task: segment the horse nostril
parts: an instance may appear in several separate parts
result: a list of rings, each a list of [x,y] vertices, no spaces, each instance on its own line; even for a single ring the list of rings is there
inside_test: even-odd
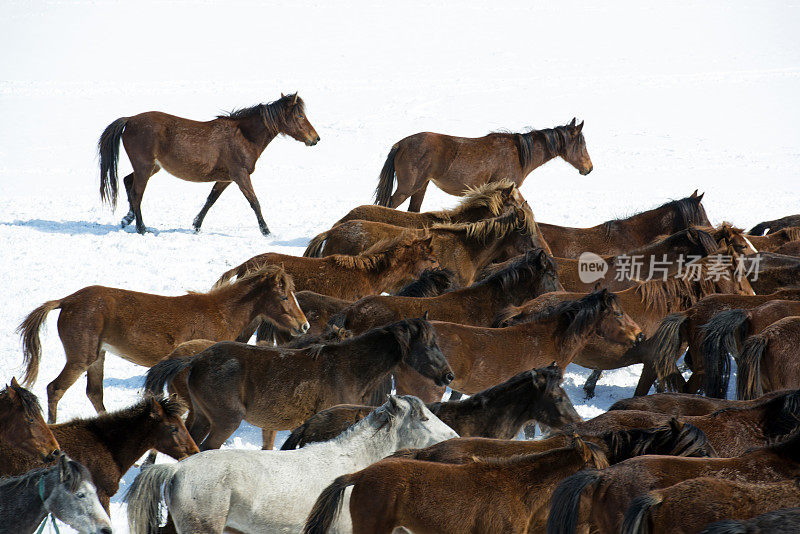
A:
[[[103,534],[112,534],[112,529],[108,527],[103,527],[100,529],[100,533]]]

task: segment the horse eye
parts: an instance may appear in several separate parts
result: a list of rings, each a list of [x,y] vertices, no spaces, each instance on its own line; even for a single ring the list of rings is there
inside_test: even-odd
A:
[[[288,301],[289,300],[288,296],[281,296],[280,300],[284,301]]]
[[[80,499],[84,499],[86,497],[85,493],[78,493],[77,492],[76,497]]]
[[[616,316],[622,318],[624,314],[621,312],[616,312],[615,314]]]

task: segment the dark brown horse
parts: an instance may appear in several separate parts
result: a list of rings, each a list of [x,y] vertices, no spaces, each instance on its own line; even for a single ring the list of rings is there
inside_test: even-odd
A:
[[[783,520],[774,525],[777,529],[769,530],[727,530],[713,531],[703,530],[704,526],[723,519],[747,519],[767,511],[782,507],[800,506],[800,486],[797,478],[768,483],[758,483],[707,477],[701,477],[684,481],[669,487],[652,491],[633,499],[625,514],[621,534],[697,534],[701,532],[716,532],[720,534],[729,534],[753,532],[789,532],[800,527],[800,522],[792,528]]]
[[[194,182],[215,182],[207,201],[195,219],[193,225],[196,231],[200,230],[205,215],[228,185],[233,182],[237,184],[256,215],[261,232],[265,235],[270,234],[250,179],[256,162],[268,144],[279,134],[285,134],[312,147],[321,139],[305,116],[304,103],[295,92],[270,103],[237,110],[208,122],[199,122],[159,112],[149,112],[117,119],[104,130],[98,144],[101,178],[100,189],[101,199],[116,207],[118,187],[117,166],[121,139],[134,171],[123,179],[131,209],[121,222],[123,228],[135,219],[137,231],[143,235],[146,231],[141,212],[141,203],[148,179],[162,168],[177,178]]]
[[[129,408],[86,419],[77,419],[50,427],[65,452],[72,458],[79,461],[89,469],[101,503],[108,512],[110,497],[117,492],[120,480],[139,458],[149,449],[154,448],[178,460],[199,452],[180,417],[185,408],[174,398],[149,397]],[[38,466],[36,462],[24,457],[12,448],[0,447],[0,476],[10,476],[20,474]]]
[[[744,400],[760,397],[764,392],[800,387],[800,361],[797,357],[797,350],[800,345],[800,317],[793,316],[781,319],[764,328],[759,334],[751,336],[744,343],[737,373],[737,397]]]
[[[396,527],[405,527],[418,533],[529,533],[542,532],[547,521],[549,499],[557,484],[566,477],[587,466],[601,469],[609,465],[605,456],[596,446],[576,437],[569,446],[542,453],[502,459],[479,460],[464,464],[449,464],[392,458],[384,459],[359,472],[339,477],[321,493],[310,514],[304,530],[305,534],[326,534],[339,511],[346,487],[354,486],[350,499],[350,512],[354,534],[391,534]]]
[[[766,233],[772,233],[787,227],[800,227],[800,214],[796,215],[790,215],[779,219],[768,221],[763,221],[752,228],[748,233],[755,236],[760,236]]]
[[[568,125],[522,133],[493,133],[480,138],[465,138],[427,132],[412,135],[394,144],[381,171],[376,193],[376,204],[396,209],[405,199],[411,197],[408,211],[419,212],[429,180],[433,181],[440,189],[451,195],[462,196],[470,189],[488,182],[509,180],[519,187],[531,171],[557,156],[571,164],[584,176],[593,169],[582,132],[583,122],[577,125],[574,118]],[[397,188],[393,195],[395,174],[397,178]]]
[[[307,290],[348,300],[355,300],[363,296],[397,290],[426,269],[439,266],[431,245],[431,236],[420,237],[407,233],[390,240],[381,242],[365,252],[355,256],[335,255],[322,258],[307,258],[275,253],[266,253],[255,256],[236,267],[222,274],[214,286],[219,287],[255,268],[265,265],[282,265],[292,276],[297,290]]]
[[[554,256],[566,258],[578,258],[584,251],[602,255],[615,255],[647,245],[662,235],[673,234],[690,226],[711,226],[702,203],[703,194],[698,195],[696,190],[691,196],[678,200],[671,201],[656,208],[636,214],[626,219],[611,220],[590,228],[573,228],[544,223],[538,223],[541,232],[551,249]]]
[[[218,343],[193,357],[164,360],[148,371],[145,387],[148,391],[159,392],[185,369],[189,370],[187,381],[195,416],[190,431],[203,450],[219,448],[244,420],[264,429],[264,446],[271,449],[275,430],[292,429],[321,409],[343,403],[364,403],[368,394],[403,360],[429,380],[444,387],[454,379],[452,371],[437,345],[435,330],[424,318],[406,320],[379,328],[341,342],[316,345],[303,349],[276,348],[231,342]]]
[[[753,450],[735,458],[688,458],[650,455],[632,458],[600,471],[594,470],[583,471],[564,480],[553,494],[547,530],[547,534],[572,534],[576,532],[597,532],[610,533],[619,532],[625,512],[634,498],[650,491],[671,486],[683,481],[699,477],[708,477],[744,480],[755,482],[773,482],[800,476],[800,433],[796,433],[784,441]]]
[[[743,532],[766,533],[796,532],[800,531],[800,501],[795,500],[791,506],[769,511],[749,519],[736,520],[728,519],[716,522],[707,526],[700,534],[734,534]]]
[[[562,373],[558,365],[520,373],[503,383],[478,393],[463,400],[429,403],[427,408],[462,437],[479,436],[490,438],[509,439],[517,436],[523,424],[529,421],[537,421],[551,428],[559,429],[564,424],[581,420],[561,385]],[[322,411],[314,415],[293,431],[282,447],[283,451],[298,448],[310,443],[332,439],[368,414],[374,407],[359,405],[338,405]]]
[[[758,236],[752,235],[748,237],[754,248],[759,252],[774,252],[784,245],[793,241],[800,240],[800,227],[787,227],[763,236]]]
[[[768,252],[759,253],[745,256],[743,261],[746,269],[757,270],[759,276],[752,278],[751,285],[758,294],[764,294],[787,289],[800,289],[800,257]]]
[[[796,241],[792,241],[781,246],[775,252],[778,254],[786,255],[787,256],[800,257],[800,240]]]
[[[48,301],[30,313],[20,326],[27,369],[25,381],[32,384],[37,378],[41,347],[38,333],[48,313],[55,309],[62,309],[58,321],[58,331],[65,351],[67,362],[60,375],[47,386],[48,397],[49,423],[56,423],[57,404],[65,392],[83,372],[87,372],[87,396],[99,414],[104,412],[103,395],[103,373],[105,353],[109,351],[133,363],[149,367],[155,364],[181,343],[192,339],[233,340],[256,319],[272,321],[297,335],[308,330],[308,323],[293,296],[294,289],[291,277],[279,266],[264,266],[245,273],[236,283],[223,285],[207,293],[189,293],[175,298],[100,286],[90,286],[59,300]]]
[[[34,458],[39,462],[49,462],[57,459],[60,454],[59,444],[42,417],[41,409],[36,396],[18,384],[16,378],[12,378],[11,383],[0,391],[0,447],[17,450],[19,454]]]
[[[784,390],[779,392],[773,392],[753,400],[745,401],[711,398],[694,394],[678,393],[674,392],[653,394],[644,396],[637,396],[617,401],[610,407],[608,411],[621,410],[628,410],[647,411],[666,414],[672,416],[691,416],[706,415],[725,408],[746,407],[766,402],[775,396],[786,393]]]

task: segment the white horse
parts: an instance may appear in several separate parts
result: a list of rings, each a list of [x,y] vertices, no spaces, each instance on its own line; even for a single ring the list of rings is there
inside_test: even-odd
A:
[[[215,450],[194,455],[178,463],[151,466],[141,472],[134,481],[127,495],[129,525],[133,534],[153,533],[157,531],[162,487],[170,514],[179,533],[222,533],[226,527],[249,533],[302,533],[305,521],[319,493],[340,475],[360,470],[400,449],[426,447],[459,435],[437,418],[418,398],[411,396],[391,396],[387,402],[338,437],[326,442],[312,444],[297,450],[273,451]],[[340,533],[351,532],[349,514],[341,514],[334,531]]]
[[[32,470],[19,476],[0,479],[0,532],[22,534],[33,533],[49,513],[79,532],[87,534],[112,534],[110,519],[100,503],[88,470],[81,464],[62,454],[56,465]]]

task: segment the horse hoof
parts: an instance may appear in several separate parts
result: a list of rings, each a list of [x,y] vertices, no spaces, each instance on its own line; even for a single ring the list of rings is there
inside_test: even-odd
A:
[[[267,236],[269,236],[271,232],[270,231],[268,228],[261,228],[261,231],[262,235]]]

